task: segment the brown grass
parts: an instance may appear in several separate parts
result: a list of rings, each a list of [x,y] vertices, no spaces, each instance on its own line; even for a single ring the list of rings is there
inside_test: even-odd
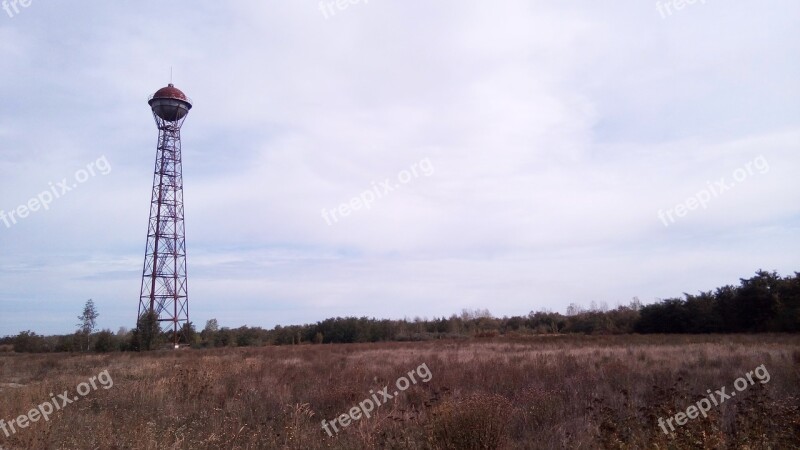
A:
[[[72,394],[78,384],[108,368],[115,385],[109,390],[98,389],[53,415],[49,422],[38,422],[6,439],[0,430],[0,446],[10,449],[270,449],[346,449],[369,448],[425,449],[512,448],[742,448],[746,449],[797,448],[800,437],[800,335],[763,335],[759,336],[552,336],[512,340],[451,341],[167,351],[144,354],[70,355],[38,355],[0,354],[0,419],[11,420],[66,389]],[[680,412],[706,394],[706,390],[732,385],[734,380],[764,363],[772,379],[765,385],[755,385],[713,410],[707,419],[694,419],[667,437],[656,421]],[[418,383],[332,438],[319,425],[346,412],[366,398],[425,362],[434,376],[428,384]]]

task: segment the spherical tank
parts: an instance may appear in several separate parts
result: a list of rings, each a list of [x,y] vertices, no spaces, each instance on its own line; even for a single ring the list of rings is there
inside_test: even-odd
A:
[[[149,103],[155,115],[164,120],[170,122],[175,122],[184,118],[192,107],[191,100],[180,90],[170,83],[168,86],[160,89],[150,98]]]

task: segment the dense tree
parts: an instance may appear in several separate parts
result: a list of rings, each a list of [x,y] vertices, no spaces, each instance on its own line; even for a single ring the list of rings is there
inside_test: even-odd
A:
[[[179,342],[191,346],[198,346],[200,342],[200,337],[197,332],[192,322],[185,322],[179,332]]]
[[[46,352],[51,351],[45,338],[31,331],[22,331],[15,338],[13,346],[15,352],[35,353]]]
[[[759,270],[753,278],[741,279],[740,287],[726,286],[717,289],[714,293],[705,292],[696,296],[685,294],[686,299],[670,299],[642,308],[641,316],[636,326],[636,331],[644,333],[700,333],[717,332],[726,333],[759,332],[800,332],[800,276],[797,272],[793,277],[782,278],[776,273]]]
[[[800,273],[795,273],[794,277],[790,278],[785,278],[782,282],[778,290],[778,297],[779,299],[776,316],[772,323],[773,331],[788,332],[800,332]]]
[[[96,334],[94,348],[96,352],[107,352],[118,351],[121,349],[119,337],[110,330],[106,329],[101,331]]]
[[[210,333],[214,333],[218,331],[219,327],[218,322],[216,318],[211,318],[213,319],[208,320],[203,331],[209,332]]]
[[[712,291],[663,300],[643,306],[637,297],[628,305],[609,310],[601,300],[587,310],[573,302],[564,314],[543,310],[520,316],[494,318],[488,310],[464,310],[447,318],[383,320],[365,317],[337,317],[306,325],[278,326],[270,330],[245,326],[237,328],[220,327],[216,319],[210,319],[198,337],[191,322],[183,325],[181,342],[197,347],[235,347],[267,345],[287,345],[426,340],[448,338],[491,337],[498,335],[518,336],[523,335],[573,333],[599,334],[644,333],[707,333],[800,332],[800,272],[782,279],[777,273],[758,270],[752,278],[740,280],[740,286],[724,286]],[[97,333],[94,349],[99,352],[121,350],[147,350],[157,348],[170,337],[161,332],[156,315],[149,313],[142,316],[134,331],[121,330],[115,335],[108,330]],[[91,328],[80,328],[74,335],[42,337],[30,331],[0,339],[0,345],[12,345],[17,352],[78,351],[85,346],[85,332]],[[83,318],[97,317],[88,301]]]
[[[166,341],[161,331],[157,313],[149,309],[140,317],[137,323],[137,327],[133,330],[132,337],[132,346],[135,351],[149,351],[157,348]]]

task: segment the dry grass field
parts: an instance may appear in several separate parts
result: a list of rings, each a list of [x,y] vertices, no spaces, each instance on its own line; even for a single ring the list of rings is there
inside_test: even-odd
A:
[[[7,423],[65,391],[74,397],[78,385],[107,370],[114,386],[100,386],[50,416],[6,436],[0,431],[0,446],[6,449],[348,449],[371,448],[422,449],[511,448],[705,448],[780,449],[800,447],[800,335],[737,335],[733,336],[544,336],[532,338],[404,343],[293,346],[81,355],[57,354],[37,355],[0,353],[0,417]],[[658,419],[673,416],[724,385],[730,394],[735,380],[763,364],[770,376],[767,383],[757,381],[733,397],[666,435],[658,425]],[[424,364],[430,370],[427,383],[420,377],[405,390],[336,433],[326,433],[321,425],[323,419],[330,422],[388,386],[390,392],[397,391],[395,381]]]

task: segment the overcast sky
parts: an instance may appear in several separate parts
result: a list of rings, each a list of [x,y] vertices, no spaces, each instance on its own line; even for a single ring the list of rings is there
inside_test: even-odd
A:
[[[46,334],[72,332],[87,298],[95,300],[102,329],[136,324],[157,133],[146,98],[172,79],[195,102],[182,131],[191,320],[200,328],[212,317],[223,326],[271,326],[313,322],[334,316],[415,317],[448,316],[465,308],[487,308],[495,315],[521,315],[544,308],[564,312],[568,303],[626,304],[636,295],[645,303],[738,282],[761,268],[789,275],[800,268],[800,30],[800,2],[698,1],[677,10],[673,2],[633,1],[604,2],[363,0],[341,8],[308,0],[220,2],[33,2],[0,12],[0,208],[7,216],[0,220],[0,336],[29,329]],[[60,194],[44,209],[11,219],[8,214],[48,190]],[[378,193],[368,208],[348,211],[339,206]],[[63,179],[75,187],[61,193]]]

